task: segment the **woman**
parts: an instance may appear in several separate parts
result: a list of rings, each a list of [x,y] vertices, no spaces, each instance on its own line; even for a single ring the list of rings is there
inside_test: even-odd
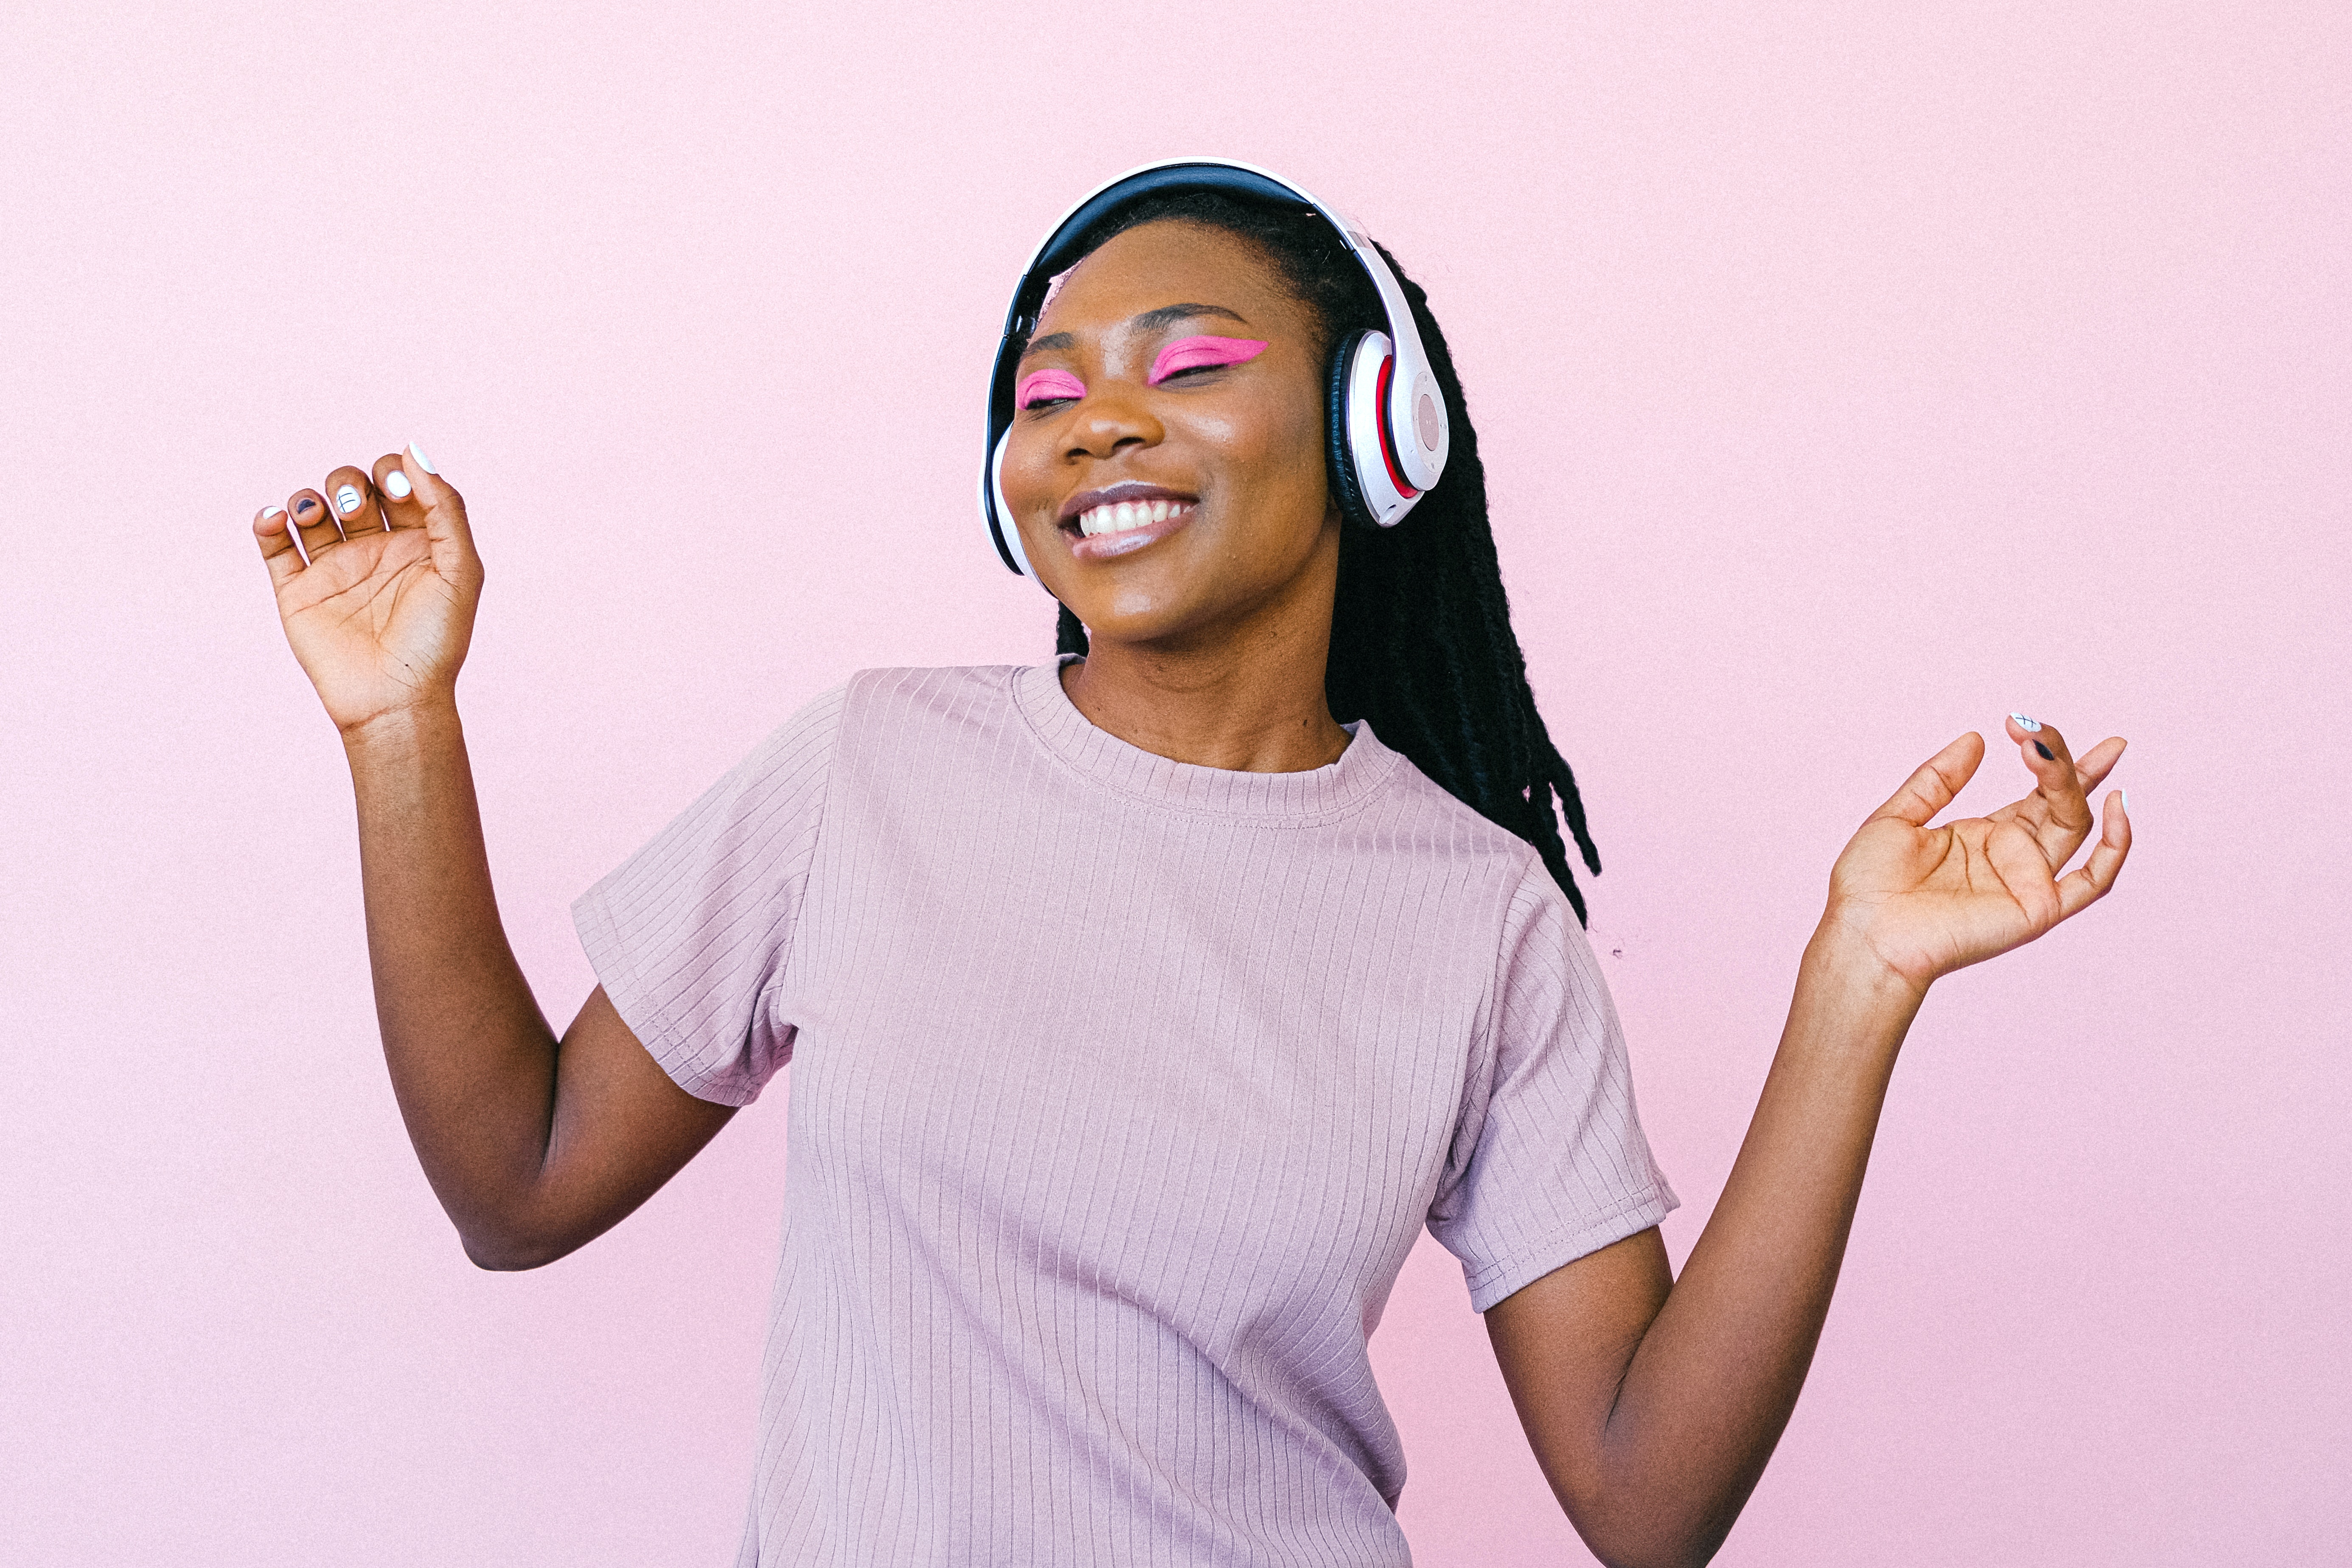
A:
[[[788,1058],[795,1062],[783,1247],[744,1562],[1403,1563],[1402,1454],[1365,1355],[1389,1288],[1423,1223],[1460,1258],[1533,1448],[1576,1528],[1612,1563],[1704,1563],[1725,1538],[1791,1411],[1827,1308],[1896,1048],[1934,979],[2039,936],[2110,888],[2130,843],[2118,795],[2084,868],[2060,875],[2095,827],[2086,799],[2124,750],[2113,738],[2075,760],[2058,731],[2013,716],[2007,731],[2036,788],[1990,817],[1928,826],[1982,760],[1973,732],[1938,752],[1865,823],[1838,861],[1755,1120],[1717,1207],[1676,1280],[1655,1227],[1675,1200],[1651,1161],[1552,803],[1597,870],[1572,781],[1533,708],[1496,574],[1475,442],[1441,334],[1411,284],[1384,308],[1377,268],[1315,209],[1214,181],[1168,184],[1094,212],[1034,321],[1017,300],[991,438],[998,543],[1065,605],[1055,666],[865,673],[808,707],[577,908],[601,984],[559,1041],[510,957],[493,900],[453,691],[483,576],[461,498],[414,448],[333,474],[255,522],[291,644],[345,740],[358,799],[371,949],[387,1061],[419,1159],[474,1260],[494,1269],[544,1265],[614,1225],[693,1156]],[[1444,402],[1420,427],[1444,472],[1395,530],[1369,526],[1338,428],[1348,347],[1379,327],[1418,335]]]

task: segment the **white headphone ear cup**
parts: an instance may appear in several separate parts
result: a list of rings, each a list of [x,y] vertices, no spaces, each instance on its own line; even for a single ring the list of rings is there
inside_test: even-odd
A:
[[[1009,446],[1010,431],[999,438],[989,466],[990,497],[993,510],[988,520],[992,532],[1003,553],[1010,558],[1017,573],[1034,580],[1035,574],[1027,559],[1014,514],[1006,499],[1002,481],[1002,470]]]
[[[1393,367],[1393,346],[1386,333],[1367,331],[1354,342],[1346,372],[1347,386],[1343,414],[1347,448],[1355,484],[1370,520],[1381,527],[1393,527],[1411,510],[1420,494],[1402,482],[1383,446],[1381,425],[1383,416],[1382,383]]]

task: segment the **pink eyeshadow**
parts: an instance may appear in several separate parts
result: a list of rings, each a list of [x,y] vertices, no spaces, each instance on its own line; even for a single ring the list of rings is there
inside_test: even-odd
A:
[[[1036,403],[1052,400],[1082,398],[1086,394],[1086,386],[1069,371],[1059,369],[1045,369],[1032,373],[1018,383],[1015,394],[1015,408],[1026,408]]]
[[[1156,358],[1147,381],[1155,386],[1175,374],[1187,370],[1246,363],[1263,353],[1268,345],[1266,342],[1214,336],[1194,336],[1167,345]]]

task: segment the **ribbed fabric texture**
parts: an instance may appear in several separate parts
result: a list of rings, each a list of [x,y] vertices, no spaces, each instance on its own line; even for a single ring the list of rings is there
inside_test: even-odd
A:
[[[1227,773],[1160,759],[1091,726],[1048,667],[869,671],[807,708],[576,907],[583,943],[618,1011],[680,1085],[709,1100],[742,1104],[791,1059],[785,1231],[766,1360],[745,1565],[1313,1564],[1366,1568],[1410,1562],[1393,1510],[1405,1464],[1366,1353],[1392,1283],[1423,1223],[1461,1259],[1478,1310],[1569,1260],[1656,1223],[1675,1203],[1640,1132],[1620,1030],[1588,943],[1531,847],[1448,796],[1361,725],[1336,764],[1301,773]]]

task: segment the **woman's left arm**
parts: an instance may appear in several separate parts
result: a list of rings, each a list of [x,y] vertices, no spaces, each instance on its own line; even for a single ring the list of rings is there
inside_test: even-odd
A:
[[[2097,842],[2083,868],[2060,875],[2095,826],[2087,797],[2122,756],[2124,742],[2109,738],[2076,763],[2057,731],[2011,721],[2008,731],[2037,782],[2035,792],[1989,816],[1929,826],[1981,763],[1985,743],[1971,731],[1930,760],[1859,829],[1833,868],[1829,906],[1803,956],[1786,1026],[1749,1129],[1717,1206],[1676,1280],[1654,1228],[1561,1268],[1494,1306],[1486,1316],[1498,1361],[1538,1460],[1572,1521],[1596,1555],[1613,1566],[1702,1564],[1714,1556],[1759,1477],[1793,1408],[1827,1312],[1894,1062],[1909,1024],[1934,979],[2033,940],[2098,900],[2112,886],[2131,843],[2121,795],[2108,795]]]

